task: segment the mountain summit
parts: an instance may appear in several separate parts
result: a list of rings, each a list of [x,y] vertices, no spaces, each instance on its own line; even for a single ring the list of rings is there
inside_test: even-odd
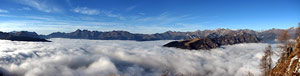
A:
[[[261,42],[261,40],[255,36],[244,32],[239,32],[237,33],[228,33],[223,35],[219,35],[215,33],[213,33],[209,35],[206,37],[202,38],[198,38],[187,40],[178,41],[174,41],[164,45],[164,47],[172,47],[184,49],[196,50],[201,49],[207,50],[220,47],[224,45],[231,45],[239,43],[252,43]]]
[[[45,39],[39,38],[39,36],[34,32],[21,31],[19,32],[9,32],[11,33],[0,32],[0,39],[8,40],[15,41],[26,41],[41,42],[51,42]]]

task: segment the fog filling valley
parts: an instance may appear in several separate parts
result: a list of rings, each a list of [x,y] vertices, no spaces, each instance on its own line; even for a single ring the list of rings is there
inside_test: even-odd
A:
[[[220,48],[209,50],[187,50],[163,47],[161,46],[171,41],[170,40],[152,41],[147,41],[143,42],[133,41],[109,40],[91,40],[69,39],[61,39],[57,38],[55,39],[49,39],[54,42],[23,42],[0,40],[0,71],[6,75],[27,76],[101,76],[112,75],[135,76],[159,76],[167,72],[171,74],[176,74],[204,76],[243,76],[250,72],[256,75],[260,74],[259,64],[265,48],[268,44],[266,43],[248,43],[224,46]],[[273,62],[277,62],[278,56],[276,53],[273,57]],[[277,44],[272,44],[274,52],[280,50],[276,48]]]

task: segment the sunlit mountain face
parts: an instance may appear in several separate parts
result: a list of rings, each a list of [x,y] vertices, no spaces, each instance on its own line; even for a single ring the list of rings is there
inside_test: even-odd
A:
[[[0,76],[287,76],[296,76],[300,75],[300,61],[298,53],[300,38],[300,0],[231,0],[190,0],[186,1],[180,0],[0,0]]]

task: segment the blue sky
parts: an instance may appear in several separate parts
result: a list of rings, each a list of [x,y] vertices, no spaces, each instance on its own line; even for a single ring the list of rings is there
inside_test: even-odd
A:
[[[222,28],[239,29],[245,29],[262,30],[274,28],[279,28],[284,29],[297,26],[298,22],[300,22],[300,0],[0,0],[0,31],[17,31],[24,30],[37,32],[40,34],[48,34],[52,32],[70,32],[79,29],[83,29],[103,31],[123,30],[135,33],[144,33],[148,34],[164,32],[169,30],[176,31],[191,31]]]

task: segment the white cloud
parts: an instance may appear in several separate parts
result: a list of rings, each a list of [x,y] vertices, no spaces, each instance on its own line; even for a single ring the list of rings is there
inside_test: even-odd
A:
[[[24,8],[20,8],[17,10],[24,11],[22,10],[26,11],[30,11],[32,9],[28,7],[22,7]]]
[[[16,2],[21,4],[29,6],[37,9],[38,10],[45,12],[61,12],[62,10],[61,9],[56,6],[58,5],[54,5],[56,4],[49,2],[51,1],[45,0],[16,0]]]
[[[92,9],[85,7],[78,7],[72,10],[72,11],[77,13],[89,15],[96,15],[100,14],[100,11],[96,9]]]
[[[126,11],[130,11],[136,8],[135,4],[134,6],[129,6],[131,7],[126,8]]]
[[[151,34],[164,32],[169,30],[178,31],[188,31],[199,30],[199,28],[203,28],[207,29],[211,27],[209,27],[205,26],[200,23],[190,23],[188,24],[180,22],[186,20],[190,20],[192,19],[187,19],[191,17],[192,16],[185,17],[187,16],[175,16],[171,14],[167,13],[163,13],[157,16],[145,17],[141,16],[131,17],[123,17],[123,16],[119,14],[115,14],[111,11],[101,11],[100,17],[96,17],[88,15],[76,16],[43,16],[45,15],[39,16],[20,16],[4,14],[0,14],[0,17],[9,18],[14,18],[14,20],[12,20],[0,21],[0,30],[8,32],[11,31],[18,31],[23,30],[34,31],[40,34],[48,34],[54,32],[60,31],[65,32],[71,32],[77,29],[99,30],[102,31],[122,30],[127,31],[134,33],[138,33]],[[110,21],[103,21],[102,16],[107,17],[113,17],[112,19],[118,18],[119,19],[123,21],[118,21],[114,20]]]
[[[192,50],[193,51],[171,48],[160,47],[165,44],[171,41],[155,41],[141,42],[131,41],[109,40],[90,40],[68,39],[50,39],[54,42],[46,43],[18,42],[7,41],[5,40],[0,40],[0,53],[1,51],[0,60],[0,72],[5,73],[5,75],[30,76],[53,76],[54,73],[57,76],[96,76],[98,75],[103,76],[115,74],[117,75],[132,76],[160,76],[164,71],[168,71],[172,74],[176,74],[180,73],[185,75],[200,76],[245,76],[249,71],[258,76],[260,72],[259,67],[259,62],[265,47],[269,44],[259,43],[254,43],[231,45],[216,49],[208,50],[198,50],[200,51]],[[273,57],[274,62],[278,59],[277,55]],[[272,44],[275,48],[276,44]],[[275,51],[279,49],[274,48]]]
[[[2,9],[0,9],[0,13],[8,13],[9,11]]]
[[[119,14],[113,14],[112,11],[103,11],[103,12],[107,17],[111,17],[120,19],[121,20],[125,20],[126,18]]]
[[[93,9],[85,7],[78,7],[74,9],[72,9],[73,12],[82,14],[91,15],[97,15],[101,14],[108,17],[117,18],[121,20],[124,20],[126,18],[124,17],[119,14],[113,14],[112,11],[107,11],[103,10]]]
[[[177,16],[173,14],[166,12],[164,12],[160,14],[156,16],[155,16],[139,17],[132,21],[137,21],[139,23],[146,23],[155,25],[159,25],[166,26],[174,24],[174,23],[186,21],[188,17],[191,17],[189,16],[184,15],[182,16]]]
[[[141,15],[147,15],[144,13],[138,13]]]
[[[0,21],[0,30],[3,31],[7,32],[14,31],[25,31],[23,30],[30,31],[34,31],[38,33],[39,34],[50,34],[50,33],[59,31],[66,32],[71,32],[76,30],[77,29],[82,29],[95,30],[106,31],[117,30],[122,27],[118,27],[118,25],[120,26],[124,25],[121,23],[113,22],[109,22],[91,21],[74,21],[58,20],[54,20],[53,22],[51,18],[43,17],[41,17],[29,16],[25,18],[30,18],[35,20],[23,20],[5,21]],[[126,28],[121,29],[124,30],[126,30]],[[117,27],[112,27],[112,26],[116,26]]]

